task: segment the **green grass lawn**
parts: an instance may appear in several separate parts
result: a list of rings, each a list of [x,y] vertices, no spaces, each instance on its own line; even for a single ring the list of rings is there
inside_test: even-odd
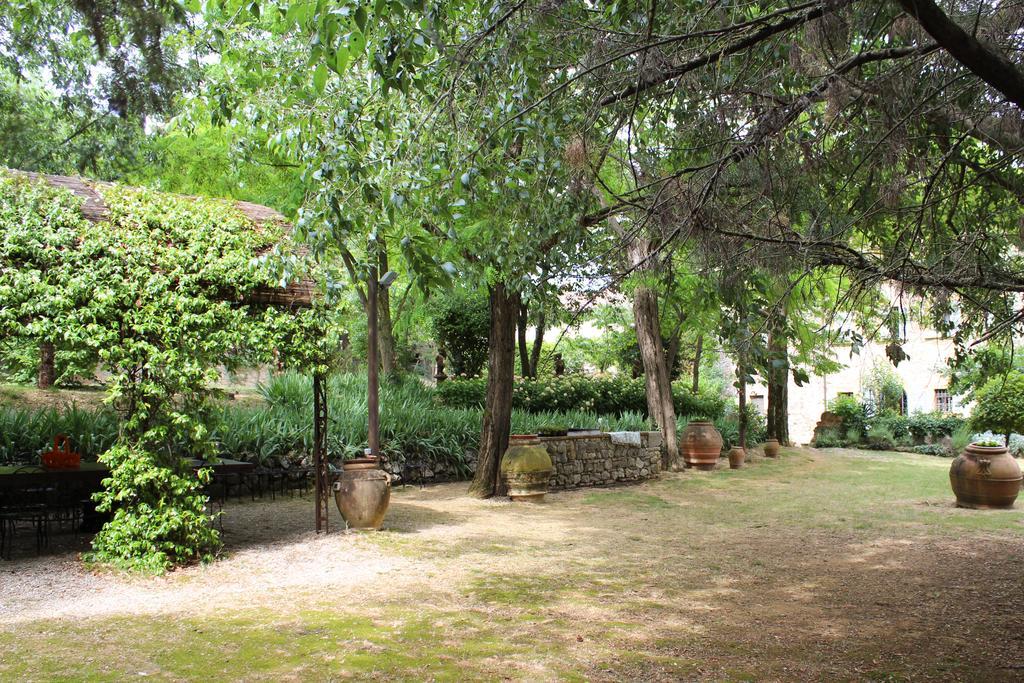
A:
[[[136,610],[130,600],[100,614],[87,609],[69,618],[15,618],[0,609],[0,678],[7,680],[328,680],[347,679],[420,680],[673,680],[1012,680],[1024,661],[1015,640],[1022,626],[1021,559],[1024,554],[1024,512],[972,511],[953,508],[947,475],[949,461],[926,456],[852,451],[788,450],[778,462],[761,459],[741,470],[671,475],[645,485],[554,494],[541,506],[508,505],[466,499],[461,485],[395,490],[388,530],[369,535],[333,534],[312,553],[343,559],[351,552],[393,565],[370,580],[320,582],[315,576],[300,587],[274,588],[276,577],[297,565],[265,567],[239,549],[210,567],[189,569],[165,579],[101,576],[104,590],[159,591],[181,596],[180,604]],[[192,590],[226,578],[254,586],[253,598],[192,601]],[[266,515],[311,514],[309,500],[264,504]],[[284,544],[266,550],[267,561],[296,547]]]

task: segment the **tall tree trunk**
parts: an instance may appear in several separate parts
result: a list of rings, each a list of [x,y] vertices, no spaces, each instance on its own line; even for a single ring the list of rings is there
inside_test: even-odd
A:
[[[639,285],[634,292],[633,308],[637,337],[644,373],[647,403],[650,416],[655,420],[662,434],[665,447],[665,469],[670,468],[677,464],[678,456],[677,426],[670,379],[661,339],[657,293],[646,285]],[[649,253],[649,245],[646,240],[635,239],[627,248],[631,263],[639,273],[651,270],[651,261],[646,258]]]
[[[381,369],[386,379],[397,375],[397,355],[393,324],[391,313],[389,290],[387,287],[380,287],[378,297],[378,346]],[[386,248],[382,247],[378,261],[379,277],[383,277],[389,270]]]
[[[489,340],[488,375],[485,405],[476,471],[468,492],[478,497],[485,498],[504,493],[498,475],[501,458],[508,445],[511,419],[515,349],[515,330],[521,295],[507,289],[503,282],[490,287],[490,306],[491,318]]]
[[[537,378],[539,362],[542,350],[546,323],[545,311],[541,308],[538,318],[533,344],[530,356],[530,377]]]
[[[530,364],[529,349],[526,336],[528,321],[528,307],[524,304],[520,304],[517,316],[517,332],[519,356],[521,375],[527,378],[531,377]]]
[[[53,343],[49,342],[42,342],[39,347],[40,357],[37,372],[37,384],[38,388],[43,389],[51,388],[54,384],[56,379],[55,360],[55,347]]]
[[[692,373],[692,392],[695,396],[699,391],[700,365],[702,359],[703,343],[703,333],[697,336]]]
[[[776,331],[769,333],[768,347],[769,355],[767,425],[768,437],[777,439],[780,444],[787,445],[789,440],[788,435],[788,385],[789,371],[788,350],[785,338]]]

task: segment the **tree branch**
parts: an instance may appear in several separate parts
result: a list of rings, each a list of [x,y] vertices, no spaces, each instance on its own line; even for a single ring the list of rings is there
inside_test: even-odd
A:
[[[1013,62],[983,43],[951,20],[933,0],[896,0],[904,11],[916,20],[937,43],[958,61],[1020,108],[1024,109],[1024,76]]]
[[[833,12],[842,7],[850,4],[853,0],[841,0],[837,2],[824,3],[806,12],[763,27],[759,30],[718,50],[676,65],[660,73],[641,78],[636,84],[607,96],[600,101],[600,106],[607,106],[678,78],[685,74],[704,66],[715,63],[724,57],[743,51],[765,40],[809,21]]]

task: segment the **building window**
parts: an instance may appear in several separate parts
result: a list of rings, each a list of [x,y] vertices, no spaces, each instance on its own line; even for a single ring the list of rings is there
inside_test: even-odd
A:
[[[853,392],[838,392],[837,395],[839,397],[853,397]]]
[[[908,402],[908,398],[906,393],[904,390],[900,399],[899,410],[899,415],[909,415]]]
[[[764,414],[766,413],[766,404],[764,395],[758,394],[751,394],[749,398],[750,398],[750,402],[756,409],[759,413]]]
[[[935,409],[940,412],[945,413],[952,412],[953,408],[952,402],[952,398],[947,389],[935,389]]]

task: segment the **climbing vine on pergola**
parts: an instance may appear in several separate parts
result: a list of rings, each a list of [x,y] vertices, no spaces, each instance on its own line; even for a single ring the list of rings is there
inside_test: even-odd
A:
[[[287,224],[267,208],[59,178],[0,172],[0,336],[73,349],[92,357],[111,374],[107,399],[123,416],[117,444],[99,457],[111,470],[97,505],[113,516],[93,541],[92,560],[155,571],[213,556],[220,544],[201,489],[209,474],[194,475],[185,458],[213,455],[205,420],[210,385],[217,377],[217,367],[240,357],[251,362],[268,361],[275,348],[289,364],[322,374],[337,346],[325,323],[327,310],[313,295],[311,282],[282,271],[280,259],[259,259],[286,239]]]

